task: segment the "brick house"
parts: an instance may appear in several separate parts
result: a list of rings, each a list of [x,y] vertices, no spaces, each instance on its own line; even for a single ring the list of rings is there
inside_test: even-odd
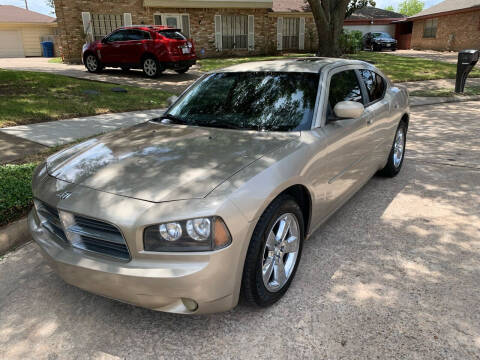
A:
[[[314,19],[304,0],[180,0],[176,2],[169,0],[105,0],[101,1],[85,0],[81,1],[55,0],[55,6],[63,55],[66,62],[80,62],[82,46],[85,42],[102,38],[118,27],[136,24],[145,24],[166,25],[179,28],[196,43],[197,54],[201,57],[272,54],[280,52],[291,52],[314,51],[317,43]],[[348,25],[355,26],[355,21],[365,22],[364,16],[356,19],[352,19]],[[369,26],[378,20],[371,17],[368,20]],[[384,18],[381,27],[387,23]]]
[[[459,51],[459,50],[471,48],[476,49],[480,49],[480,0],[446,0],[407,19],[413,23],[411,46],[414,49]]]

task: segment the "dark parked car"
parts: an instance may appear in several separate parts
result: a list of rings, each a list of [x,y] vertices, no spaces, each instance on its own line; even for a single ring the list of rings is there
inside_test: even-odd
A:
[[[99,72],[105,67],[119,67],[126,71],[132,68],[138,68],[143,70],[147,77],[156,77],[166,69],[172,69],[179,73],[186,73],[196,62],[196,56],[193,42],[185,37],[180,30],[163,26],[144,26],[132,26],[119,28],[101,40],[85,44],[83,48],[82,60],[89,72]]]
[[[363,48],[369,50],[376,51],[380,51],[384,49],[395,51],[397,47],[397,41],[389,34],[385,32],[368,32],[363,37]]]

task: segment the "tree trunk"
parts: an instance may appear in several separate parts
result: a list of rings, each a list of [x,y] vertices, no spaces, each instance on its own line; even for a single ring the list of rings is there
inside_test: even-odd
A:
[[[318,39],[318,56],[337,57],[342,54],[339,41],[342,30],[346,11],[349,0],[308,0],[313,14],[317,29]]]

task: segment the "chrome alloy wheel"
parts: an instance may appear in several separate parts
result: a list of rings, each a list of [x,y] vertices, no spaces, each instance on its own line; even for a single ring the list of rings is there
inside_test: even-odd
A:
[[[150,58],[147,58],[144,62],[143,67],[144,71],[147,75],[151,77],[154,76],[157,72],[157,65],[154,59]]]
[[[405,136],[403,128],[402,127],[398,129],[395,140],[394,144],[393,155],[393,162],[395,167],[398,168],[400,165],[402,161],[404,155],[405,141]]]
[[[86,65],[89,71],[94,72],[98,69],[98,62],[97,58],[93,55],[88,55],[86,59]]]
[[[262,265],[262,274],[263,282],[267,290],[271,292],[276,292],[282,289],[292,274],[296,264],[298,256],[300,244],[300,233],[298,221],[295,215],[291,213],[287,213],[280,216],[275,222],[269,233],[265,246]]]

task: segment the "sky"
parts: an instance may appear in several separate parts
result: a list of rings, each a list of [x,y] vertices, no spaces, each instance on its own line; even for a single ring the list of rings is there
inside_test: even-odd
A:
[[[48,15],[52,15],[52,9],[46,5],[46,0],[27,0],[28,4],[30,10],[36,11]],[[380,8],[384,8],[389,5],[393,5],[396,10],[398,3],[402,0],[376,0],[376,7]],[[25,0],[0,0],[0,5],[13,5],[25,8]],[[442,1],[443,0],[424,0],[425,4],[425,8],[430,7]],[[70,1],[76,1],[72,0]]]
[[[396,10],[398,6],[398,4],[403,0],[393,0],[387,1],[389,0],[375,0],[376,2],[376,7],[379,8],[384,8],[389,5],[392,5]],[[424,0],[423,1],[425,4],[424,10],[425,9],[439,3],[444,0]]]

